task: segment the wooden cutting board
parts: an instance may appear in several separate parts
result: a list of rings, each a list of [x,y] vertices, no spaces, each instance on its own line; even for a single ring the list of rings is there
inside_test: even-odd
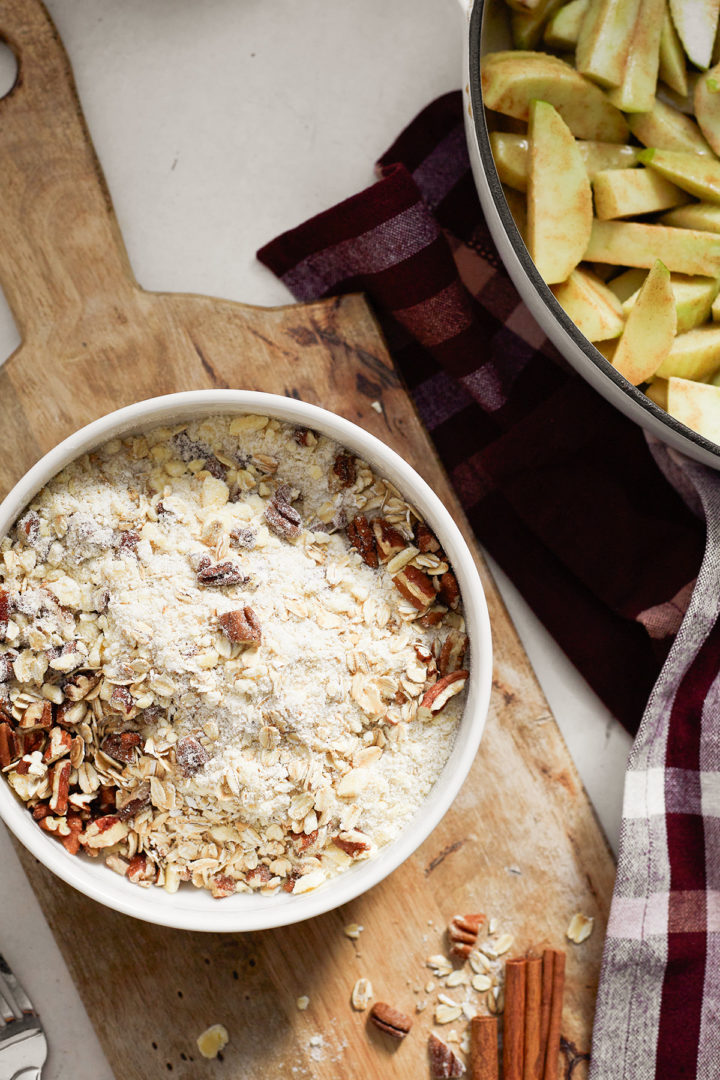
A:
[[[595,918],[595,932],[582,946],[568,946],[568,988],[564,1021],[563,1076],[585,1076],[601,950],[614,874],[614,863],[570,757],[481,556],[475,548],[490,607],[495,649],[494,692],[486,734],[467,783],[442,823],[415,855],[382,884],[342,909],[291,928],[241,935],[201,935],[150,926],[107,910],[70,889],[23,852],[23,863],[119,1080],[143,1080],[163,1076],[269,1080],[282,1076],[328,1078],[427,1077],[426,1037],[432,1025],[432,994],[414,992],[430,979],[425,957],[446,950],[442,929],[455,912],[484,910],[515,936],[514,954],[544,944],[562,945],[570,917],[578,911]],[[21,331],[22,345],[0,370],[0,496],[46,451],[73,430],[112,409],[151,396],[190,388],[241,387],[292,395],[337,411],[385,440],[416,466],[449,506],[472,544],[463,514],[399,379],[370,311],[360,296],[268,310],[200,296],[147,293],[134,280],[109,197],[83,121],[66,54],[39,0],[0,0],[0,30],[19,58],[19,79],[13,92],[0,103],[0,281]],[[378,997],[412,1011],[418,998],[430,999],[406,1041],[394,1047],[349,1007],[350,990],[360,975],[370,977]],[[200,1062],[194,1039],[208,1024],[224,1023],[232,1038],[221,1060]],[[342,928],[351,921],[365,926],[359,941],[348,940]],[[301,994],[311,999],[304,1013],[294,1004]]]

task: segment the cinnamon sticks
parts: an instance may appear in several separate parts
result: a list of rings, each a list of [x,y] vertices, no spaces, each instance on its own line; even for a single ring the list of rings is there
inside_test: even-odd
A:
[[[470,1026],[470,1080],[498,1080],[498,1019],[494,1016],[477,1016],[472,1019]]]
[[[558,1080],[560,1037],[564,988],[565,954],[562,950],[544,950],[543,957],[509,960],[506,965],[505,984],[505,1004],[503,1030],[503,1080]],[[479,1074],[481,1080],[485,1080],[484,1074]]]

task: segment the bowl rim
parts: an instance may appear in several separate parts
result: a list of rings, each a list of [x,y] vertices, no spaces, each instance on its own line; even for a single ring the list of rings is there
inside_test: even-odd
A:
[[[311,892],[295,897],[285,894],[264,898],[258,907],[258,894],[236,894],[218,901],[203,890],[183,890],[171,895],[160,889],[142,889],[104,867],[70,854],[52,837],[44,833],[4,780],[0,784],[0,817],[21,843],[47,868],[80,892],[119,912],[156,924],[193,931],[240,932],[284,926],[325,913],[352,900],[386,878],[424,842],[453,803],[472,766],[487,719],[492,681],[492,640],[486,597],[471,551],[447,508],[433,490],[403,458],[378,438],[335,413],[295,398],[253,391],[224,389],[189,391],[146,399],[107,414],[68,436],[31,467],[0,503],[0,538],[4,537],[35,494],[71,460],[119,435],[205,415],[258,413],[316,429],[349,448],[383,472],[421,512],[446,547],[459,582],[473,655],[465,708],[447,761],[433,787],[399,835],[372,858],[349,868]]]
[[[582,333],[557,301],[534,264],[508,205],[495,164],[489,137],[481,80],[481,62],[484,54],[482,38],[485,12],[492,0],[473,0],[467,33],[469,34],[469,89],[472,112],[471,119],[490,196],[522,275],[554,318],[549,327],[542,326],[564,357],[586,378],[590,374],[583,370],[587,362],[611,383],[600,391],[617,406],[619,398],[632,410],[628,413],[638,423],[648,427],[662,438],[668,429],[680,443],[691,442],[691,447],[683,446],[687,453],[712,467],[720,469],[720,445],[695,432],[661,408],[617,371],[613,366]],[[567,354],[567,337],[583,357],[577,358]],[[521,294],[522,290],[515,276],[511,275]],[[599,390],[597,377],[590,382]]]

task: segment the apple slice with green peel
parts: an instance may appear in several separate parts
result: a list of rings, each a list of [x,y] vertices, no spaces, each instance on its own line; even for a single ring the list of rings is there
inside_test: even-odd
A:
[[[556,109],[546,102],[534,100],[531,104],[528,130],[530,141],[527,195],[527,246],[539,272],[549,285],[565,281],[580,261],[589,239],[592,226],[592,199],[590,183],[580,152],[570,130]]]
[[[710,315],[712,305],[718,294],[720,283],[716,278],[692,277],[680,274],[671,274],[671,285],[676,307],[677,327],[675,332],[679,335],[705,323]],[[639,289],[623,302],[622,309],[627,317],[639,295]]]
[[[542,53],[510,53],[489,54],[483,59],[481,75],[484,103],[487,108],[524,120],[528,120],[530,103],[534,99],[543,100],[554,106],[573,134],[580,138],[601,141],[626,143],[629,130],[621,113],[608,102],[601,89],[578,73],[574,68],[560,60]]]
[[[654,377],[645,390],[646,396],[661,408],[667,410],[668,392],[668,382],[667,380]]]
[[[720,161],[708,155],[667,150],[645,149],[640,152],[638,159],[684,190],[700,199],[715,203],[720,203]]]
[[[576,46],[575,66],[580,73],[605,87],[618,87],[622,83],[641,0],[592,0],[581,26]]]
[[[703,380],[720,367],[720,326],[710,323],[677,336],[669,353],[656,372],[659,377],[668,378],[675,376],[696,380]]]
[[[655,101],[659,63],[659,51],[665,0],[641,0],[627,57],[622,83],[618,88],[608,91],[607,96],[611,103],[626,112],[636,112],[643,113],[651,110]]]
[[[675,209],[662,216],[661,222],[669,226],[691,229],[720,234],[720,205],[700,202]]]
[[[716,65],[698,80],[695,87],[694,100],[695,112],[698,124],[705,137],[715,153],[720,155],[720,65]]]
[[[533,11],[513,11],[511,15],[511,32],[514,45],[519,49],[527,50],[532,49],[540,42],[546,21],[562,6],[564,0],[543,0]]]
[[[687,56],[696,67],[704,70],[710,67],[720,11],[720,0],[668,0],[674,25]]]
[[[650,270],[627,317],[624,329],[612,359],[613,366],[634,385],[639,385],[656,373],[671,351],[676,331],[676,309],[669,270],[658,259]]]
[[[621,334],[624,324],[623,309],[618,299],[596,275],[586,269],[576,268],[566,281],[551,287],[555,298],[584,335],[593,342],[616,338]]]
[[[505,132],[491,132],[490,141],[497,172],[502,182],[521,191],[526,190],[527,182],[528,156],[529,143],[527,137]],[[626,169],[636,165],[640,149],[629,145],[599,142],[588,140],[575,140],[585,164],[588,175],[591,181],[598,172],[608,169]]]
[[[684,191],[649,169],[606,170],[597,173],[593,182],[594,201],[596,217],[601,220],[605,220],[630,217],[663,210],[681,205],[686,202],[687,196]]]
[[[629,269],[614,277],[607,282],[608,287],[616,296],[622,304],[632,295],[638,291],[647,276],[647,270],[634,268]]]
[[[570,0],[553,15],[545,26],[543,37],[545,44],[552,48],[571,51],[576,46],[583,21],[587,12],[590,0]]]
[[[630,114],[627,118],[632,134],[646,147],[667,150],[691,152],[712,155],[712,149],[697,124],[689,117],[671,106],[656,98],[653,107],[649,112]]]
[[[590,240],[584,256],[585,261],[606,263],[626,267],[651,267],[657,258],[661,259],[671,271],[692,275],[707,276],[720,276],[720,236],[701,231],[635,222],[603,221],[594,220]]]
[[[683,378],[674,377],[669,379],[667,393],[667,412],[696,433],[715,443],[720,443],[720,387],[688,380]]]
[[[685,97],[688,92],[688,87],[685,54],[674,26],[668,7],[666,6],[660,40],[659,63],[658,78],[679,95]]]

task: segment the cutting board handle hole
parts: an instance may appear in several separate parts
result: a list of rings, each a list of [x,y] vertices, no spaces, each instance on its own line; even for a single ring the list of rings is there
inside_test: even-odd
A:
[[[15,86],[18,78],[18,65],[16,57],[13,51],[5,42],[0,40],[0,99],[8,96]]]

